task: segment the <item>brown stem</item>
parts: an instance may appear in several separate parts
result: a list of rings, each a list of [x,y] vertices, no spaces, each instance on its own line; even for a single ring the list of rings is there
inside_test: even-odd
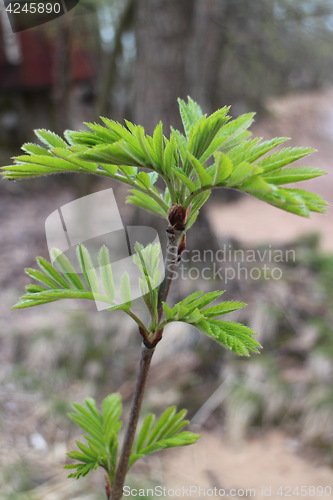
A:
[[[170,288],[172,281],[174,277],[174,271],[178,261],[178,247],[184,233],[184,230],[178,230],[170,226],[167,231],[168,240],[166,253],[165,264],[165,276],[159,290],[158,303],[158,320],[160,321],[163,313],[163,309],[162,302],[165,301],[169,293]]]
[[[152,339],[148,339],[145,332],[140,327],[140,333],[144,340],[138,376],[137,378],[135,391],[132,400],[129,420],[125,435],[122,449],[119,460],[114,482],[112,486],[111,495],[107,496],[108,500],[120,500],[123,495],[123,489],[126,476],[128,469],[128,465],[133,443],[138,422],[144,393],[145,386],[152,358],[156,345],[162,339],[163,330],[156,331]],[[159,289],[158,302],[158,318],[160,319],[163,313],[162,303],[167,298],[174,275],[174,270],[178,260],[178,247],[184,233],[184,230],[178,230],[170,226],[167,231],[168,236],[168,240],[165,263],[165,277]]]
[[[110,500],[120,500],[123,495],[123,488],[125,479],[128,469],[128,464],[134,439],[136,429],[138,422],[146,382],[152,357],[154,352],[154,348],[149,348],[143,345],[139,370],[135,390],[132,401],[129,420],[124,439],[122,450],[120,456],[119,461],[111,494]]]

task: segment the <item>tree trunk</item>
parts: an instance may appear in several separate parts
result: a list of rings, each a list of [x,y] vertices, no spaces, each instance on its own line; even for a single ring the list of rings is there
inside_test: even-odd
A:
[[[199,102],[204,111],[209,113],[220,107],[222,103],[218,102],[219,88],[219,73],[225,40],[225,31],[222,27],[221,22],[224,16],[227,2],[224,0],[197,0],[196,5],[195,14],[194,33],[192,47],[192,54],[190,58],[191,64],[192,97]]]
[[[195,6],[195,0],[138,0],[136,7],[136,24],[137,54],[135,80],[135,91],[134,120],[144,126],[148,132],[152,132],[155,125],[162,119],[165,126],[164,133],[168,134],[169,126],[181,127],[176,97],[185,97],[190,93],[189,70],[188,60]]]
[[[198,93],[205,98],[204,105],[208,108],[212,108],[209,98],[209,94],[215,82],[216,66],[215,60],[221,43],[221,38],[214,24],[214,33],[207,43],[201,36],[207,36],[217,15],[219,0],[137,0],[135,15],[135,25],[137,45],[137,54],[135,80],[135,88],[134,121],[143,125],[150,134],[155,126],[161,119],[165,125],[164,134],[168,134],[169,125],[182,129],[177,102],[178,97],[185,98],[192,93],[196,78],[199,78]],[[220,248],[203,209],[201,216],[201,226],[200,230],[191,234],[191,248],[211,248],[213,251]],[[204,69],[211,73],[207,76],[201,75],[200,65],[204,63],[206,57],[208,62],[204,64]],[[140,218],[137,211],[134,215],[135,223],[139,223]],[[200,57],[194,67],[193,60],[197,58],[197,50]],[[145,213],[145,221],[148,226],[150,221]],[[205,20],[200,21],[199,17],[205,13]],[[205,90],[201,91],[201,86],[205,86]],[[205,7],[205,1],[210,5]],[[213,54],[208,53],[211,49]]]
[[[134,3],[134,0],[126,0],[122,11],[119,17],[118,23],[115,29],[113,47],[108,49],[104,49],[103,54],[102,68],[98,91],[97,104],[97,109],[96,114],[99,116],[109,116],[110,108],[110,99],[117,75],[117,59],[122,50],[122,36],[125,30],[128,26],[131,20]]]
[[[70,101],[71,79],[71,61],[70,57],[71,35],[71,16],[67,14],[63,16],[58,20],[57,31],[57,43],[55,44],[54,71],[53,96],[55,120],[55,127],[57,132],[61,133],[66,129],[70,127]]]

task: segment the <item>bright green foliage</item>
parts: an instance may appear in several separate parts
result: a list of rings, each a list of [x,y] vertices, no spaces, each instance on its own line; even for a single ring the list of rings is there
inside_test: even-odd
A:
[[[185,418],[187,411],[183,409],[177,413],[175,405],[167,409],[155,423],[156,418],[154,414],[148,414],[143,423],[132,448],[132,453],[130,457],[129,466],[131,467],[133,463],[144,456],[151,454],[162,449],[193,444],[200,438],[200,435],[187,431],[181,431],[190,424]]]
[[[271,154],[272,150],[286,141],[285,136],[263,141],[259,138],[249,139],[250,134],[248,130],[253,121],[253,113],[245,114],[233,120],[228,115],[229,108],[225,107],[208,116],[204,114],[198,104],[188,97],[188,102],[178,100],[185,133],[172,129],[169,137],[164,136],[162,123],[158,124],[152,136],[147,135],[142,127],[126,121],[126,127],[106,118],[101,118],[103,124],[86,123],[87,131],[65,131],[65,140],[48,130],[36,130],[36,134],[45,147],[28,143],[21,148],[28,154],[17,156],[14,164],[3,168],[3,176],[8,179],[21,179],[62,172],[87,172],[112,178],[125,183],[131,187],[128,202],[165,218],[170,205],[175,202],[192,209],[187,225],[187,229],[193,224],[201,207],[209,197],[212,189],[222,187],[231,188],[248,193],[279,208],[308,218],[311,211],[324,212],[326,204],[320,197],[302,190],[280,187],[286,184],[307,180],[325,174],[322,170],[311,167],[285,167],[313,152],[312,148],[283,148]],[[159,177],[165,182],[165,189],[158,188],[154,185]]]
[[[64,465],[65,469],[76,470],[67,477],[79,478],[87,475],[91,471],[103,467],[112,485],[114,478],[118,461],[119,439],[119,434],[122,424],[120,419],[122,410],[121,397],[117,394],[112,394],[103,399],[101,411],[97,409],[95,401],[91,398],[86,399],[84,405],[72,404],[75,412],[70,414],[70,418],[85,431],[86,444],[76,440],[79,451],[72,451],[66,454],[78,463]],[[185,418],[186,410],[177,411],[174,406],[167,409],[155,423],[155,415],[149,414],[145,419],[134,443],[128,469],[140,458],[166,448],[189,445],[195,443],[200,436],[191,432],[182,430],[190,423]]]
[[[261,345],[252,337],[255,333],[248,327],[229,321],[222,321],[215,318],[246,306],[243,302],[226,301],[214,306],[206,307],[221,296],[224,292],[220,291],[205,293],[199,291],[192,294],[171,308],[164,302],[163,307],[165,319],[162,323],[158,325],[158,294],[160,249],[159,245],[151,244],[145,247],[137,243],[135,247],[136,253],[133,257],[133,261],[141,271],[140,285],[143,298],[150,313],[152,323],[147,331],[148,336],[161,329],[167,324],[176,321],[185,322],[194,326],[211,338],[240,355],[248,355],[250,351],[257,352]],[[37,260],[40,270],[26,269],[27,274],[40,284],[36,285],[27,285],[25,294],[13,308],[18,309],[24,308],[64,299],[81,299],[96,300],[109,304],[108,310],[122,310],[127,313],[142,327],[143,323],[131,310],[131,288],[128,274],[124,273],[120,285],[120,295],[123,302],[120,306],[114,299],[115,293],[111,263],[108,249],[104,245],[100,250],[98,258],[100,279],[95,269],[89,251],[82,245],[77,246],[77,255],[83,278],[81,279],[68,259],[57,249],[52,250],[55,266],[39,256]]]
[[[124,299],[125,304],[118,305],[114,300],[115,291],[112,276],[112,268],[108,249],[104,245],[100,250],[98,259],[100,267],[99,268],[100,280],[97,274],[90,255],[86,247],[82,245],[77,245],[77,256],[83,278],[80,277],[68,259],[59,249],[52,249],[52,257],[54,260],[54,267],[51,263],[40,257],[36,258],[40,270],[30,269],[26,269],[26,273],[32,278],[42,285],[27,285],[25,294],[13,308],[20,309],[63,299],[85,299],[103,302],[110,305],[109,310],[121,309],[125,311],[129,310],[131,305],[130,296],[129,277],[125,273],[122,279],[122,287],[121,294]]]
[[[311,211],[324,213],[326,204],[320,197],[301,189],[281,187],[287,184],[310,179],[323,175],[324,171],[311,167],[289,167],[292,163],[310,154],[313,150],[309,148],[284,148],[271,152],[287,140],[284,136],[264,141],[260,138],[249,139],[249,128],[253,121],[253,113],[242,115],[233,120],[228,114],[229,108],[225,107],[207,116],[192,99],[188,97],[188,102],[178,100],[185,134],[172,128],[168,137],[164,135],[162,122],[158,124],[150,137],[142,127],[126,121],[124,126],[106,118],[101,118],[103,124],[87,123],[84,131],[66,131],[63,138],[48,130],[35,130],[36,134],[42,145],[27,143],[22,146],[24,154],[14,158],[14,164],[2,168],[4,179],[22,179],[63,172],[84,172],[107,177],[123,182],[130,187],[129,203],[170,220],[169,235],[175,229],[182,232],[172,221],[172,212],[175,208],[185,215],[180,226],[186,222],[185,232],[193,225],[201,208],[215,188],[230,188],[245,192],[286,211],[308,217]],[[88,250],[82,245],[77,246],[78,273],[60,250],[53,249],[54,265],[42,258],[37,259],[39,269],[26,269],[27,274],[38,283],[27,285],[25,294],[14,307],[19,309],[67,298],[86,299],[107,303],[109,310],[123,309],[137,323],[146,348],[153,348],[162,337],[164,326],[175,321],[181,321],[194,326],[208,336],[237,354],[248,356],[250,352],[258,352],[261,346],[253,337],[255,333],[245,325],[219,319],[222,315],[243,308],[245,303],[228,301],[211,306],[224,292],[194,293],[172,307],[161,301],[165,297],[163,285],[168,285],[168,273],[160,289],[160,246],[152,244],[144,248],[138,243],[133,261],[141,272],[140,289],[151,318],[148,328],[132,310],[132,298],[130,276],[124,272],[120,284],[121,305],[114,300],[117,296],[109,252],[106,247],[101,247],[95,267]],[[77,441],[78,450],[67,454],[78,463],[65,466],[72,471],[69,477],[81,478],[99,467],[104,468],[111,486],[116,473],[118,458],[118,434],[121,427],[121,401],[119,395],[110,395],[103,401],[101,411],[97,409],[94,399],[87,399],[84,405],[73,405],[75,410],[71,417],[86,433],[86,444]],[[128,468],[138,459],[162,449],[195,443],[199,436],[183,430],[188,424],[184,410],[177,412],[174,406],[164,412],[158,420],[151,414],[146,417],[133,445]],[[178,252],[185,238],[181,235]],[[164,314],[161,318],[161,304]]]
[[[26,292],[13,308],[20,309],[64,299],[85,299],[103,302],[109,305],[108,310],[122,310],[128,314],[146,331],[149,339],[155,331],[163,329],[166,324],[176,321],[180,321],[191,324],[216,341],[240,355],[248,355],[250,351],[257,352],[261,345],[252,337],[255,333],[248,327],[229,321],[222,321],[215,318],[246,306],[243,302],[226,301],[214,306],[206,307],[221,296],[225,292],[221,291],[205,293],[199,291],[192,294],[171,308],[164,302],[163,307],[165,319],[162,323],[158,324],[158,287],[160,275],[159,267],[160,263],[160,244],[150,244],[145,247],[138,243],[135,246],[136,253],[132,259],[143,275],[139,280],[143,298],[151,317],[151,323],[149,328],[144,327],[143,323],[131,310],[131,287],[128,273],[123,274],[120,284],[120,296],[123,304],[116,304],[115,299],[115,290],[109,252],[106,246],[101,247],[98,257],[98,274],[95,268],[87,248],[82,245],[77,245],[77,256],[80,267],[82,278],[78,274],[66,256],[56,249],[52,250],[52,256],[55,262],[54,266],[40,256],[37,260],[40,270],[26,269],[26,273],[40,284],[26,286]]]
[[[158,303],[158,286],[160,282],[160,244],[150,244],[144,247],[139,243],[136,243],[135,248],[136,253],[133,257],[133,261],[141,271],[143,277],[139,279],[141,293],[152,319],[152,330],[156,327],[157,323]]]
[[[193,325],[201,331],[219,343],[230,349],[237,354],[248,356],[250,351],[258,352],[261,346],[253,337],[256,333],[245,325],[229,321],[223,321],[216,318],[232,311],[238,310],[247,304],[241,302],[227,301],[219,303],[218,305],[207,307],[206,306],[214,301],[224,293],[223,291],[210,292],[205,294],[199,291],[192,294],[171,308],[164,302],[163,307],[166,319],[159,327],[160,328],[173,321],[181,321]]]
[[[75,441],[80,451],[72,451],[66,454],[79,463],[65,465],[65,469],[76,470],[67,476],[78,479],[87,475],[91,470],[95,470],[101,467],[105,470],[111,481],[113,480],[116,470],[118,451],[118,434],[123,422],[119,421],[122,410],[121,397],[117,394],[111,394],[103,400],[101,411],[98,411],[95,401],[91,398],[87,398],[84,405],[76,404],[72,404],[76,412],[69,414],[70,418],[86,432],[85,437],[87,444],[77,441]]]
[[[115,291],[113,275],[112,268],[110,260],[110,256],[108,248],[104,244],[100,250],[98,256],[98,262],[102,280],[103,287],[106,294],[112,301],[115,295]]]

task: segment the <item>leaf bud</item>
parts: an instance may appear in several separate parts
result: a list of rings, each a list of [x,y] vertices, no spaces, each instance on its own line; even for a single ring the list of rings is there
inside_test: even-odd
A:
[[[182,206],[178,204],[173,204],[170,208],[168,214],[168,219],[171,226],[175,229],[181,231],[185,229],[186,222],[187,218],[187,214],[186,209]]]

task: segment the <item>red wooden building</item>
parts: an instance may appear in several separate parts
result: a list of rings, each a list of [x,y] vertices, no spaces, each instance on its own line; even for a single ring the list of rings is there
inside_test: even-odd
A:
[[[56,67],[56,47],[54,37],[48,34],[45,28],[41,27],[28,30],[15,34],[4,32],[4,29],[0,27],[0,89],[15,90],[34,90],[51,87],[54,83]],[[90,81],[96,74],[95,58],[91,52],[90,53],[78,46],[72,46],[70,49],[70,81],[74,83]]]

